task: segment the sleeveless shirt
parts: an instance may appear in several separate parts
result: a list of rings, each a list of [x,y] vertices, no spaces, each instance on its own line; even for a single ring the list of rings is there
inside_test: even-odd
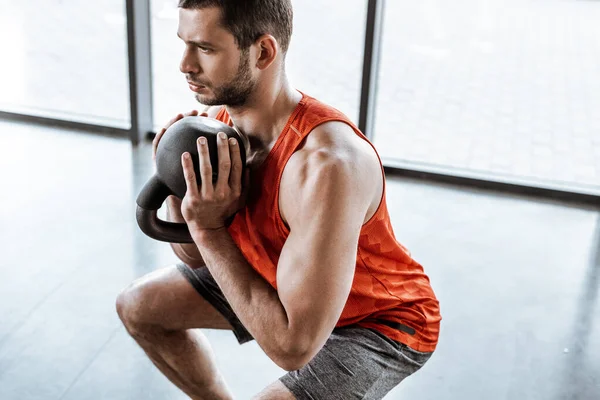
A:
[[[422,266],[412,258],[409,250],[396,240],[391,224],[386,201],[385,177],[382,198],[374,215],[362,226],[357,250],[354,277],[350,293],[336,327],[348,326],[352,324],[373,329],[395,341],[403,343],[415,350],[423,352],[432,352],[437,344],[441,317],[438,302]],[[252,183],[245,207],[238,211],[228,230],[247,262],[277,291],[276,275],[279,256],[290,231],[279,214],[279,187],[282,174],[287,162],[301,143],[317,126],[330,121],[340,121],[349,125],[359,137],[368,142],[377,154],[375,147],[343,113],[303,93],[302,98],[264,161],[252,174]],[[219,120],[233,126],[224,106],[215,117]],[[377,153],[382,171],[383,166]]]

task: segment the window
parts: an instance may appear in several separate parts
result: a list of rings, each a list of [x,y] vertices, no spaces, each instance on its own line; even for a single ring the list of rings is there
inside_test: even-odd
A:
[[[349,0],[342,4],[335,0],[325,0],[320,2],[294,1],[294,31],[287,57],[287,68],[288,78],[296,88],[343,111],[354,121],[358,120],[364,39],[364,29],[366,14],[366,0]],[[162,126],[176,114],[200,108],[187,86],[184,76],[179,70],[179,64],[184,48],[183,42],[176,36],[178,20],[177,0],[152,0],[152,26],[155,126]]]
[[[600,192],[600,41],[600,3],[587,1],[471,0],[456,2],[434,0],[425,2],[386,2],[376,120],[375,143],[384,157],[409,163],[420,169],[442,169],[452,173],[470,171],[498,177],[548,183],[563,188]]]
[[[126,22],[124,1],[116,0],[101,3],[52,0],[40,2],[4,1],[0,15],[0,52],[3,56],[0,77],[0,110],[84,122],[97,123],[127,128],[130,124],[129,103]]]

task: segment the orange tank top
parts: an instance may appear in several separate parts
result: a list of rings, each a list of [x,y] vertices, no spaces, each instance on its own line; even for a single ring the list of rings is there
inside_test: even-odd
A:
[[[434,350],[438,340],[440,320],[439,304],[421,265],[412,259],[409,251],[397,241],[393,232],[385,198],[385,180],[382,199],[374,216],[362,226],[358,245],[354,278],[348,299],[336,327],[341,327],[353,324],[374,329],[394,340],[405,344],[418,351],[429,352]],[[276,289],[276,274],[279,257],[289,232],[280,215],[278,203],[280,179],[286,163],[306,136],[317,126],[329,121],[341,121],[351,126],[356,134],[368,142],[368,140],[346,116],[337,110],[304,94],[264,162],[253,174],[253,185],[249,193],[246,206],[238,212],[229,229],[231,236],[251,266]],[[223,107],[215,118],[232,125],[231,119]]]

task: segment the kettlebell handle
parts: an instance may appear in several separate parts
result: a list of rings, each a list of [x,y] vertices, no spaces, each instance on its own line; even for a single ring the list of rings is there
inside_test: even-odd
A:
[[[232,127],[220,121],[205,117],[186,117],[176,122],[168,128],[157,147],[156,160],[157,171],[154,175],[145,185],[139,194],[137,200],[136,218],[141,230],[150,237],[160,241],[175,243],[194,243],[186,223],[170,222],[158,219],[157,213],[169,195],[173,195],[181,199],[185,197],[187,186],[181,163],[181,155],[185,152],[191,153],[197,184],[201,184],[198,158],[197,141],[200,136],[205,136],[208,142],[210,161],[213,172],[212,181],[216,183],[218,172],[218,151],[217,136],[219,132],[224,132],[229,137],[238,140],[243,170],[245,169],[246,153],[244,142],[238,132]],[[233,221],[235,214],[224,220],[228,227]]]
[[[161,181],[157,175],[154,175],[144,186],[137,199],[137,204],[136,219],[141,230],[147,235],[152,238],[160,241],[176,243],[194,243],[186,223],[175,223],[162,220],[158,218],[158,210],[166,200],[168,196],[173,194],[165,184]]]

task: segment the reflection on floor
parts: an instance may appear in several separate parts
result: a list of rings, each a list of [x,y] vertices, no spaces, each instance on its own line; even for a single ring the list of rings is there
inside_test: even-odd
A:
[[[186,398],[159,373],[125,332],[116,315],[114,301],[119,291],[135,278],[176,261],[168,245],[144,237],[134,221],[134,198],[151,173],[148,144],[132,150],[129,141],[0,121],[0,167],[2,184],[0,278],[0,398],[5,400],[98,399],[181,399]],[[390,399],[600,399],[600,311],[598,304],[600,230],[597,209],[388,177],[388,199],[396,235],[425,267],[441,303],[443,319],[439,349],[428,364],[385,398]],[[207,331],[219,363],[237,398],[248,398],[283,373],[261,351],[255,343],[238,346],[230,332]]]

